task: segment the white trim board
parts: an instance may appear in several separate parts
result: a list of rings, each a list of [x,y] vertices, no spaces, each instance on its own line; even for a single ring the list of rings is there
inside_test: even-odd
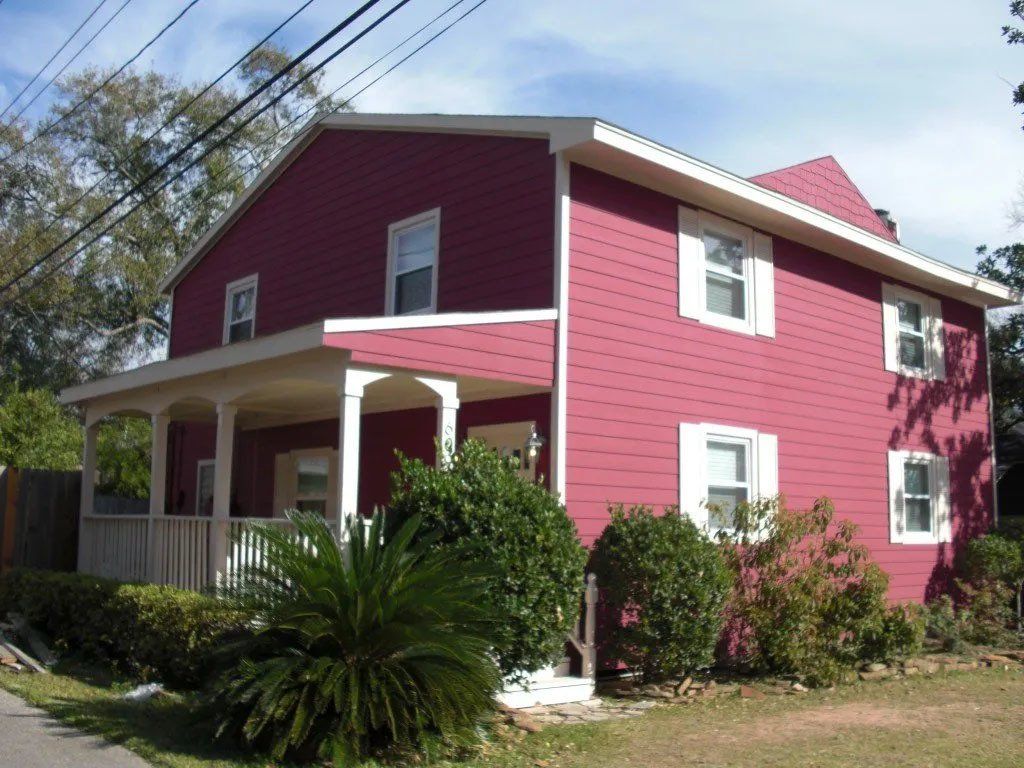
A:
[[[411,131],[516,136],[548,139],[551,153],[564,151],[567,158],[659,190],[770,233],[788,237],[844,259],[979,306],[1009,306],[1020,302],[1020,297],[1010,288],[935,260],[880,237],[798,201],[597,118],[480,116],[476,115],[348,114],[328,116],[310,124],[284,149],[161,282],[161,291],[171,290],[220,235],[323,129]]]
[[[518,310],[487,312],[456,312],[436,314],[403,315],[380,317],[331,319],[324,322],[324,333],[328,334],[365,331],[377,331],[455,326],[552,321],[558,319],[558,310],[552,309]]]

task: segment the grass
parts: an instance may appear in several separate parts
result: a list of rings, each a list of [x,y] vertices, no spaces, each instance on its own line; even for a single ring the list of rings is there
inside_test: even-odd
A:
[[[626,766],[657,768],[764,766],[769,768],[883,766],[895,768],[961,766],[999,768],[1024,765],[1024,674],[1020,671],[992,670],[866,684],[755,701],[731,697],[656,709],[637,719],[586,725],[551,727],[540,733],[488,745],[481,755],[458,768],[608,768]],[[0,673],[0,686],[47,710],[65,723],[125,745],[155,765],[173,768],[243,768],[269,765],[266,761],[211,743],[211,727],[189,698],[171,697],[133,705],[120,699],[128,684],[77,669],[50,675],[16,675]]]

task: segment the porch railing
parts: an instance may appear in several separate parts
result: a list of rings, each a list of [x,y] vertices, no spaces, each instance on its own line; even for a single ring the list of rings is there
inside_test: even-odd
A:
[[[82,518],[79,571],[125,582],[147,582],[170,585],[199,592],[211,584],[217,574],[231,573],[240,568],[259,564],[265,555],[252,531],[252,524],[258,522],[292,528],[291,523],[283,519],[255,518],[232,518],[226,521],[205,517],[85,514]],[[222,552],[224,562],[214,562],[215,552]],[[328,526],[337,534],[337,522],[331,521]],[[221,536],[227,546],[218,546]]]

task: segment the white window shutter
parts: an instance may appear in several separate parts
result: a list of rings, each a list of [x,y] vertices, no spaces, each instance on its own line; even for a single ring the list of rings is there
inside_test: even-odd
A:
[[[707,511],[704,505],[706,494],[706,439],[704,431],[700,425],[681,423],[679,427],[679,502],[680,512],[689,516],[698,525],[704,527],[707,523]]]
[[[895,291],[893,285],[883,283],[882,292],[883,337],[885,370],[897,372],[899,368],[899,330]]]
[[[934,476],[934,486],[936,490],[934,499],[937,537],[939,542],[951,542],[952,538],[949,459],[944,456],[936,456],[932,464]]]
[[[703,251],[703,244],[699,236],[698,211],[684,206],[678,206],[678,295],[680,316],[696,319],[700,318],[702,310],[704,256]]]
[[[755,231],[753,240],[754,250],[754,303],[755,331],[759,335],[775,338],[775,326],[773,244],[772,237]]]
[[[943,381],[946,377],[945,350],[941,301],[941,299],[932,298],[929,303],[929,331],[928,338],[930,365],[932,378]]]
[[[274,517],[283,517],[284,511],[292,507],[294,496],[294,485],[295,475],[294,464],[290,453],[280,453],[275,456],[274,485]]]
[[[757,476],[758,480],[757,495],[763,498],[770,498],[776,496],[779,492],[778,469],[778,439],[776,435],[759,433],[757,437]]]
[[[902,452],[889,450],[888,455],[889,512],[890,526],[890,542],[895,544],[903,542],[905,527],[904,491],[903,487],[904,479],[904,464]]]

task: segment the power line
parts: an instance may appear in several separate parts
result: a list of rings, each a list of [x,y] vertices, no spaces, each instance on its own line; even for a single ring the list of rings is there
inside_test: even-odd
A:
[[[256,51],[312,4],[316,0],[307,0],[303,4],[238,58],[215,79],[208,84],[144,139],[136,151],[138,152],[188,110]],[[115,169],[111,169],[82,193],[62,211],[51,215],[55,217],[26,244],[22,247],[5,262],[4,267],[12,264],[58,222],[62,220],[105,181],[113,175]]]
[[[105,4],[108,0],[100,0],[100,1],[56,51],[43,66],[0,113],[0,118],[3,117],[35,82],[60,54],[66,48],[82,29]]]
[[[6,162],[33,144],[40,138],[72,115],[84,104],[90,100],[101,90],[133,63],[200,1],[198,0],[191,0],[187,6],[162,28],[131,57],[98,86],[55,120],[38,131],[25,143],[0,159],[0,163]]]
[[[363,5],[291,61],[279,71],[163,162],[143,179],[116,199],[60,243],[0,287],[0,295],[4,294],[17,282],[48,260],[131,196],[140,191],[170,166],[176,162],[279,80],[381,0],[368,0]],[[154,190],[144,195],[137,207],[170,184],[201,160],[301,84],[314,75],[335,58],[412,0],[400,0],[393,7],[303,75],[283,91],[247,117],[225,136],[215,142],[171,176]],[[133,211],[134,207],[70,255],[68,261],[101,237]]]
[[[456,8],[467,0],[456,0],[451,5],[362,70],[347,80],[312,106],[308,108],[254,148],[258,150],[318,107],[320,103],[328,103],[339,92]],[[343,100],[347,103],[389,74],[418,53],[484,4],[488,0],[480,0],[470,9],[449,23],[414,50],[390,67],[383,73],[352,96]],[[261,164],[257,161],[219,187],[214,189],[200,200],[192,202],[186,199],[181,199],[170,213],[183,213],[200,206],[227,190],[238,180],[244,178],[246,174],[261,168]],[[21,295],[28,296],[70,261],[76,255],[81,252],[108,231],[122,222],[141,208],[142,202],[125,214],[98,236],[43,275]],[[96,272],[105,262],[98,262],[92,265],[92,269],[76,276],[76,280],[87,278]],[[220,174],[215,173],[211,180]],[[195,191],[198,186],[189,191]]]
[[[110,16],[63,66],[49,80],[18,112],[7,125],[10,126],[27,111],[27,110],[70,66],[91,44],[121,13],[132,0],[126,0],[120,7],[116,9],[115,13]]]

